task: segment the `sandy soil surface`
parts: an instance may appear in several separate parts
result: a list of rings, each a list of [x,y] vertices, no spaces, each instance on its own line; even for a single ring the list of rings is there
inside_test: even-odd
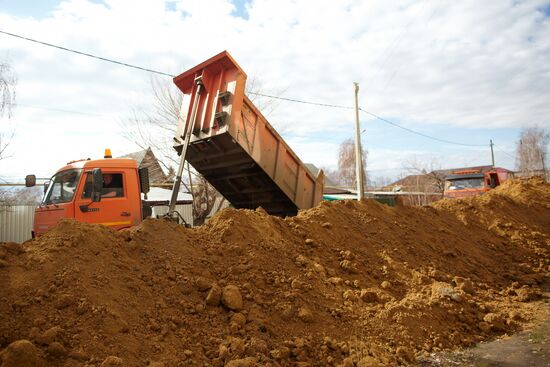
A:
[[[520,332],[534,320],[545,320],[542,284],[550,268],[550,185],[536,179],[512,181],[481,197],[444,201],[429,207],[388,207],[369,200],[359,201],[325,202],[292,218],[271,217],[264,210],[223,210],[202,227],[189,229],[161,220],[148,220],[130,230],[116,232],[104,227],[65,220],[46,235],[22,244],[6,243],[0,244],[0,367],[47,366],[364,366],[418,365],[436,353],[463,348]],[[479,349],[479,357],[492,353],[489,342]]]
[[[424,367],[468,367],[472,366],[481,367],[550,367],[550,284],[548,280],[544,285],[545,291],[542,299],[537,305],[538,311],[535,319],[524,325],[524,330],[518,333],[510,335],[504,335],[488,342],[482,342],[475,347],[457,351],[449,351],[434,353],[419,361],[419,366]]]

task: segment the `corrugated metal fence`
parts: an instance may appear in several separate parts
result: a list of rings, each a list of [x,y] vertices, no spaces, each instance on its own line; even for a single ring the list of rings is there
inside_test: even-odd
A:
[[[189,205],[176,205],[176,211],[178,211],[188,225],[193,225],[193,218],[192,205],[188,204]],[[154,206],[152,216],[154,218],[159,217],[167,213],[169,207],[166,205],[159,206]]]
[[[33,222],[35,206],[31,205],[16,205],[14,206],[0,206],[0,242],[7,242],[9,241],[21,243],[31,238],[31,234]]]
[[[30,205],[15,205],[13,206],[0,206],[0,242],[16,242],[21,243],[31,238],[31,233],[33,225],[34,213],[36,206]],[[180,213],[187,223],[192,225],[193,221],[192,209],[192,205],[177,205],[176,210]],[[157,206],[153,208],[153,217],[165,214],[168,210],[168,206]]]

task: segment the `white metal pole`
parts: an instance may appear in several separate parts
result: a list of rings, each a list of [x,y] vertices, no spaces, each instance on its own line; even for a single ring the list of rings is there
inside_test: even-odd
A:
[[[492,167],[495,168],[495,161],[494,156],[493,143],[491,138],[490,143],[491,153],[492,163]]]

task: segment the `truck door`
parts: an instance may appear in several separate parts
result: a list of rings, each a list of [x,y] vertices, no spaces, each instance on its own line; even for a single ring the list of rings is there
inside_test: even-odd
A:
[[[132,189],[133,185],[129,184],[131,180],[128,170],[111,170],[103,169],[103,188],[101,201],[91,203],[92,177],[92,172],[86,172],[85,182],[79,195],[75,202],[75,219],[83,222],[101,224],[116,229],[126,228],[138,224],[140,221],[135,219],[140,216],[139,210],[135,210],[136,193]]]
[[[489,173],[490,184],[489,186],[490,188],[494,188],[500,185],[499,179],[497,174],[496,172],[493,172]]]

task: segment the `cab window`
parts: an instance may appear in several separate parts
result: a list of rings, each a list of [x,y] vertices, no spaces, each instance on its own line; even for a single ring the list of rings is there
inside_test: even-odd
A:
[[[124,197],[123,175],[122,173],[103,173],[103,183],[102,198]],[[92,173],[87,173],[86,180],[82,196],[82,198],[90,198],[92,189]]]
[[[72,169],[58,173],[51,178],[49,186],[43,201],[43,204],[52,204],[70,202],[74,196],[75,190],[80,178],[81,173],[81,169]]]
[[[478,189],[484,187],[484,182],[483,178],[469,178],[465,179],[458,179],[446,181],[446,190],[450,190],[450,191],[454,190],[471,189]]]

